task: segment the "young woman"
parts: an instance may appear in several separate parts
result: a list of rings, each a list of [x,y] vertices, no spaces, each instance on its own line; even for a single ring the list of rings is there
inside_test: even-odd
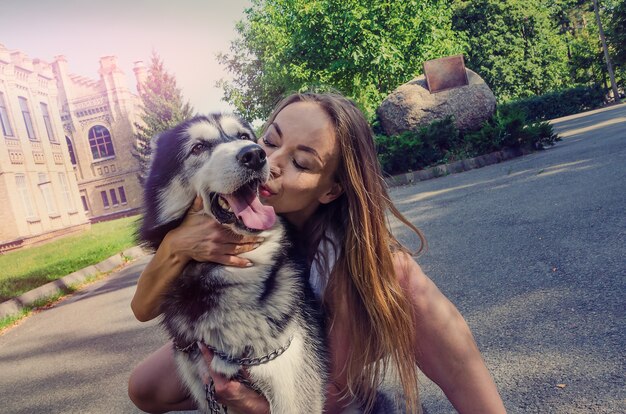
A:
[[[272,173],[271,180],[260,190],[263,200],[299,230],[302,246],[312,266],[311,284],[321,295],[329,321],[329,340],[332,358],[331,382],[327,394],[326,413],[338,413],[356,402],[366,411],[373,407],[377,388],[389,366],[394,369],[401,383],[406,405],[413,412],[418,412],[417,367],[441,387],[457,411],[468,413],[493,413],[505,411],[496,387],[482,359],[466,323],[452,303],[447,300],[387,228],[386,213],[390,212],[424,239],[420,232],[400,214],[391,202],[381,175],[371,131],[363,115],[353,102],[339,95],[306,93],[293,95],[282,101],[267,122],[259,142],[267,153]],[[161,294],[190,260],[211,261],[234,266],[255,265],[237,256],[256,247],[257,238],[235,236],[209,217],[198,214],[202,203],[198,199],[183,223],[169,233],[140,277],[131,306],[137,318],[146,321],[158,316]],[[171,344],[166,344],[135,368],[129,382],[129,395],[138,407],[150,413],[194,408],[175,374]],[[243,385],[213,373],[218,400],[240,412],[263,413],[268,411],[267,401]],[[204,348],[205,359],[209,362],[213,356]]]

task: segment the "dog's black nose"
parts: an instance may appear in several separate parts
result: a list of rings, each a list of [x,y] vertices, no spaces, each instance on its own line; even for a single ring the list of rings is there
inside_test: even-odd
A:
[[[266,153],[260,146],[256,145],[250,145],[241,149],[236,158],[240,165],[253,170],[257,170],[261,168],[266,162]]]

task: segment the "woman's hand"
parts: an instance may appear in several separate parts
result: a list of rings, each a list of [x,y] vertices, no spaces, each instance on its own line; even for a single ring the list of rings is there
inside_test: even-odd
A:
[[[252,250],[263,240],[257,237],[245,237],[237,235],[211,217],[202,213],[202,199],[197,197],[181,225],[169,232],[162,242],[151,260],[144,269],[138,281],[136,291],[131,302],[131,308],[136,318],[140,321],[148,321],[159,315],[164,292],[168,289],[171,281],[180,276],[187,263],[191,260],[202,262],[208,261],[230,266],[246,267],[253,265],[249,260],[236,256]]]
[[[204,359],[209,369],[210,378],[203,379],[206,385],[213,379],[216,399],[219,403],[239,412],[254,414],[265,414],[270,413],[270,409],[268,401],[261,395],[241,383],[237,381],[227,379],[226,377],[210,369],[210,366],[213,358],[213,354],[204,344],[199,343],[200,349]]]
[[[203,213],[203,203],[202,198],[198,196],[180,226],[170,231],[162,243],[169,243],[169,248],[178,258],[181,262],[186,263],[190,260],[201,262],[212,262],[230,266],[244,267],[253,265],[249,260],[236,256],[255,249],[263,239],[258,237],[250,236],[243,236],[236,234],[213,218]]]

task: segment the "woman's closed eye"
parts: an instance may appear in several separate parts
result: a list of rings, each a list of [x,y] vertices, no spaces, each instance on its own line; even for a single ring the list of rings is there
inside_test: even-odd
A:
[[[306,171],[311,169],[306,166],[302,164],[298,163],[298,161],[294,158],[292,162],[295,167],[299,170]]]
[[[268,135],[264,135],[262,138],[262,143],[271,148],[277,147],[276,146],[271,140]]]

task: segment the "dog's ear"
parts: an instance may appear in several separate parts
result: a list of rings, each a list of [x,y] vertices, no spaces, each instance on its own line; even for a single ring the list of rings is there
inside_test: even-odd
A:
[[[152,137],[150,142],[150,146],[151,154],[153,154],[156,152],[158,145],[158,140],[161,135],[163,135],[163,133],[158,133]]]
[[[159,183],[163,183],[162,177],[169,177],[173,176],[173,172],[181,161],[183,154],[181,151],[182,145],[181,131],[184,131],[184,123],[165,131],[156,134],[150,141],[150,158],[146,186],[150,186],[151,179]],[[158,163],[158,168],[153,168],[154,163]]]
[[[157,247],[170,229],[180,224],[193,200],[195,194],[177,175],[180,165],[180,154],[181,148],[179,136],[180,127],[176,127],[156,135],[151,142],[151,150],[149,167],[144,184],[143,218],[138,232],[139,238],[152,247]]]

